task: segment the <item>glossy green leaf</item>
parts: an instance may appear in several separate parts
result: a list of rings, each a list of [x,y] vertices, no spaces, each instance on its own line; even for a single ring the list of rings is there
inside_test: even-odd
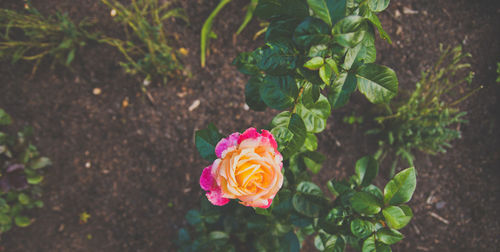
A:
[[[356,78],[354,74],[345,72],[341,74],[333,81],[332,86],[328,94],[328,100],[332,108],[333,109],[337,109],[343,106],[347,103],[349,99],[351,94],[356,90]]]
[[[266,32],[264,37],[266,42],[274,42],[287,41],[292,40],[293,35],[296,28],[300,23],[302,21],[292,17],[290,18],[272,20],[267,28]]]
[[[293,206],[296,211],[306,216],[311,217],[317,217],[322,209],[322,205],[321,201],[323,196],[321,189],[315,184],[311,182],[304,181],[297,185],[297,193],[293,196],[292,201]]]
[[[366,156],[356,161],[355,171],[360,183],[360,185],[364,187],[370,185],[373,180],[378,174],[379,169],[379,165],[377,160],[371,156]]]
[[[388,6],[390,2],[390,0],[368,0],[368,5],[370,9],[371,10],[375,12],[380,12],[386,9]]]
[[[324,22],[330,26],[332,26],[332,18],[329,9],[328,10],[327,0],[307,0],[307,2],[310,8],[314,13],[317,17],[324,21]]]
[[[332,24],[334,25],[347,15],[347,1],[345,0],[327,0],[327,4],[330,14],[330,16],[332,20]],[[347,0],[350,1],[352,0]]]
[[[388,228],[383,228],[379,230],[378,230],[376,234],[376,240],[388,245],[391,245],[396,243],[400,241],[404,238],[403,234],[402,234],[398,231],[394,229]]]
[[[31,224],[31,220],[28,217],[24,216],[16,216],[15,219],[15,224],[19,227],[26,227],[30,225]]]
[[[311,46],[307,55],[309,57],[322,57],[324,58],[329,53],[328,46],[324,44],[317,44],[319,45],[315,45]]]
[[[371,63],[375,62],[376,58],[376,50],[375,45],[374,30],[370,26],[367,30],[363,39],[361,43],[352,48],[348,48],[343,64],[343,68],[347,70],[351,69],[355,69],[364,63]]]
[[[352,221],[350,225],[350,229],[353,235],[359,238],[363,239],[371,235],[375,229],[374,224],[368,221],[357,218]]]
[[[251,75],[255,75],[259,74],[260,70],[256,65],[257,63],[257,58],[261,59],[260,58],[262,51],[261,49],[258,49],[253,52],[245,52],[241,53],[236,57],[232,63],[232,64],[236,66],[239,71],[244,74]]]
[[[350,200],[351,203],[354,210],[359,213],[363,214],[370,215],[376,214],[380,212],[382,207],[382,204],[376,197],[369,193],[365,192],[356,192]]]
[[[295,81],[292,77],[288,76],[275,76],[269,75],[264,78],[263,82],[260,86],[259,90],[260,92],[260,96],[265,104],[270,107],[279,110],[283,110],[293,105],[295,100],[298,95],[298,89],[297,85]]]
[[[343,210],[339,207],[335,207],[337,208],[332,208],[328,213],[328,214],[323,216],[319,221],[319,226],[327,232],[333,234],[339,231],[344,223],[346,217]]]
[[[321,230],[320,231],[314,238],[314,243],[316,248],[321,251],[336,252],[340,252],[344,251],[345,247],[345,242],[341,236],[333,235],[327,233]]]
[[[298,52],[288,43],[278,43],[272,42],[268,43],[266,47],[262,48],[262,54],[261,58],[257,62],[257,67],[262,70],[269,74],[276,75],[284,75],[292,71],[296,68]]]
[[[304,67],[305,67],[311,70],[317,70],[322,67],[324,63],[324,59],[321,57],[313,57],[313,58],[309,60],[305,63],[304,62]]]
[[[367,27],[365,20],[363,17],[352,15],[353,16],[348,16],[344,18],[334,25],[332,32],[335,42],[344,47],[353,47],[360,43],[363,39],[365,35]]]
[[[271,124],[272,129],[271,132],[276,138],[278,142],[278,147],[282,154],[285,159],[290,157],[302,147],[305,141],[306,131],[304,123],[300,117],[296,114],[292,114],[288,111],[284,111],[276,116],[272,121]]]
[[[18,200],[21,204],[26,205],[30,203],[30,199],[29,196],[23,193],[20,193],[18,196]]]
[[[375,238],[375,236],[370,236],[370,237],[366,239],[363,243],[362,250],[362,252],[391,252],[391,250],[389,246],[385,244],[377,242]]]
[[[305,148],[310,151],[314,151],[317,150],[318,146],[318,141],[316,135],[312,133],[307,133],[306,136],[305,140],[304,145]]]
[[[307,167],[313,174],[317,174],[320,170],[322,166],[322,163],[326,160],[325,156],[318,152],[310,151],[311,152],[306,152],[302,154],[302,155],[304,162]]]
[[[280,246],[279,251],[286,252],[299,252],[300,250],[300,244],[298,239],[296,235],[293,231],[291,231],[287,233],[280,239]]]
[[[336,181],[332,179],[333,180],[328,181],[327,183],[327,187],[332,194],[336,196],[338,196],[346,193],[350,191],[352,191],[352,189],[349,184],[345,181]]]
[[[383,194],[381,190],[377,187],[374,185],[369,185],[362,188],[361,187],[361,191],[367,192],[370,193],[376,197],[381,201],[383,201]]]
[[[397,206],[390,206],[382,210],[382,212],[384,216],[389,227],[396,229],[400,229],[407,225],[411,219],[413,215],[411,212],[409,212],[405,213],[402,208],[401,208]],[[407,214],[411,214],[412,215],[407,215]]]
[[[45,157],[40,157],[31,161],[29,166],[33,169],[40,169],[50,165],[52,165],[52,163],[49,158]]]
[[[326,121],[331,113],[330,105],[326,97],[321,94],[317,102],[308,106],[307,107],[300,103],[296,107],[296,112],[302,119],[308,132],[317,133],[323,131],[326,127]]]
[[[42,182],[43,180],[43,176],[39,175],[34,175],[36,176],[29,176],[27,179],[28,183],[31,184],[38,184]]]
[[[252,76],[247,83],[245,87],[245,101],[248,106],[253,110],[258,111],[264,111],[267,107],[267,106],[262,99],[260,95],[260,86],[263,85],[263,81],[261,77],[253,76]]]
[[[388,67],[379,65],[373,63],[369,63],[362,66],[358,68],[356,72],[357,84],[359,91],[365,95],[371,103],[386,103],[390,101],[396,94],[398,90],[398,80],[394,71]]]
[[[302,102],[302,104],[306,106],[310,106],[315,103],[319,99],[320,95],[320,89],[319,85],[315,85],[309,82],[306,82],[303,86],[303,91],[301,96]]]
[[[229,240],[229,236],[227,233],[220,231],[213,231],[209,233],[208,238],[211,243],[216,245],[217,246],[222,246],[228,242]]]
[[[0,108],[0,125],[8,125],[12,123],[12,119],[4,110]]]
[[[330,39],[330,28],[326,23],[319,19],[311,17],[308,17],[296,27],[293,36],[293,41],[299,46],[303,48],[308,48],[311,46],[328,42]]]
[[[294,17],[298,19],[303,19],[309,15],[308,11],[308,7],[305,1],[299,0],[259,0],[259,2],[254,13],[258,17],[266,20],[277,17]]]
[[[217,144],[223,137],[218,131],[214,124],[210,123],[206,129],[196,131],[195,136],[195,144],[198,151],[203,158],[209,161],[214,161],[217,157],[215,154],[215,147]]]
[[[388,43],[392,44],[392,41],[390,37],[385,30],[384,30],[380,21],[376,14],[375,14],[367,8],[361,8],[361,15],[368,19],[377,29],[381,38],[388,41]]]
[[[400,172],[392,179],[388,182],[384,189],[384,204],[389,205],[397,205],[406,203],[410,200],[415,190],[416,186],[416,176],[415,169],[412,167],[404,170]]]

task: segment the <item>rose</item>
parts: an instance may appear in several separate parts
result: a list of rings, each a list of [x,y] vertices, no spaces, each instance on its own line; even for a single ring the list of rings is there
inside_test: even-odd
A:
[[[253,207],[268,208],[271,204],[273,199],[283,184],[283,176],[281,172],[283,156],[277,151],[277,144],[272,134],[268,131],[263,129],[261,134],[254,128],[249,128],[243,134],[237,133],[233,133],[228,137],[220,140],[215,149],[215,152],[218,158],[209,166],[204,169],[200,178],[200,184],[201,188],[207,191],[206,195],[208,199],[212,204],[220,206],[227,204],[230,199],[239,199],[241,204]]]

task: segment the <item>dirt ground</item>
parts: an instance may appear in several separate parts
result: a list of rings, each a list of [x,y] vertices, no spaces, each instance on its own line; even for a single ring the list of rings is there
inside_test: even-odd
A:
[[[186,0],[181,3],[188,13],[191,25],[176,23],[172,29],[180,38],[172,44],[188,48],[189,54],[182,60],[194,77],[170,81],[166,86],[154,83],[148,89],[152,100],[141,94],[138,80],[125,75],[119,66],[120,55],[106,45],[90,44],[78,55],[81,60],[72,72],[62,68],[43,65],[34,76],[30,76],[31,65],[24,63],[12,64],[4,62],[0,64],[0,104],[15,120],[12,129],[31,124],[35,129],[34,145],[54,162],[45,175],[44,196],[45,208],[33,212],[34,223],[28,228],[16,228],[3,235],[0,243],[4,251],[174,251],[178,227],[186,225],[184,218],[186,211],[197,206],[201,192],[197,181],[206,162],[199,157],[194,146],[194,132],[212,121],[226,134],[252,126],[261,127],[268,123],[276,111],[255,112],[244,110],[244,86],[247,78],[229,64],[238,52],[252,50],[263,42],[252,40],[253,35],[259,28],[259,22],[255,19],[236,40],[232,37],[242,20],[246,0],[234,0],[221,12],[214,24],[218,39],[212,41],[207,67],[201,68],[199,62],[199,33],[204,20],[219,1]],[[410,204],[416,215],[410,224],[401,231],[407,236],[392,251],[497,251],[500,244],[499,194],[500,136],[496,131],[500,124],[499,102],[500,86],[495,80],[496,62],[500,62],[500,2],[493,0],[393,0],[388,10],[379,16],[393,41],[392,46],[379,39],[377,43],[377,62],[392,67],[398,75],[401,92],[412,89],[422,70],[433,64],[439,55],[439,43],[452,46],[460,44],[474,57],[469,60],[476,75],[473,87],[484,85],[483,89],[461,105],[471,123],[462,125],[463,138],[454,142],[446,154],[435,156],[417,155],[418,183],[416,192]],[[354,95],[347,106],[333,113],[326,131],[319,135],[320,151],[328,157],[317,181],[350,175],[356,159],[372,152],[377,143],[363,134],[371,124],[349,125],[342,122],[343,117],[353,114],[362,115],[370,106],[361,95]],[[109,10],[97,1],[33,0],[33,4],[44,13],[63,11],[78,20],[86,16],[98,19],[98,28],[113,33],[121,28],[109,17]],[[21,8],[21,1],[0,1],[0,7]],[[92,215],[87,224],[79,224],[79,214],[85,211]],[[191,112],[187,109],[197,99],[201,104]],[[102,88],[102,95],[93,95],[93,88]],[[129,107],[122,107],[123,100],[128,100]],[[386,183],[382,177],[377,183]]]

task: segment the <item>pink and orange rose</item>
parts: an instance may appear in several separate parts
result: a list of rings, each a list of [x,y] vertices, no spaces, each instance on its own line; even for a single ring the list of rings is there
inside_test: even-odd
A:
[[[204,169],[200,178],[200,185],[203,190],[207,191],[206,195],[208,199],[212,204],[220,206],[227,204],[230,199],[238,199],[242,205],[254,207],[267,208],[271,205],[273,199],[283,184],[282,165],[282,156],[277,149],[277,144],[272,134],[268,131],[263,129],[261,134],[254,128],[249,128],[243,133],[233,133],[228,137],[220,140],[215,149],[215,152],[218,158],[209,166]]]

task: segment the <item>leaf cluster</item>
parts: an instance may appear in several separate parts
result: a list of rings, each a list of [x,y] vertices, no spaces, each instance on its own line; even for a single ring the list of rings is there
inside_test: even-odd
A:
[[[89,40],[93,40],[97,39],[97,35],[86,30],[91,24],[91,22],[84,20],[76,24],[65,14],[57,12],[55,15],[46,17],[41,14],[32,6],[28,2],[26,11],[17,11],[5,9],[0,9],[0,60],[6,60],[10,59],[12,63],[22,60],[31,61],[35,62],[32,72],[35,73],[40,62],[49,55],[54,60],[53,63],[57,63],[69,66],[73,61],[79,49],[87,44]]]
[[[164,20],[171,18],[178,18],[188,23],[188,17],[183,8],[170,8],[173,1],[167,1],[161,4],[156,0],[133,0],[130,5],[124,5],[116,0],[102,0],[103,3],[116,12],[114,19],[123,25],[126,36],[126,40],[105,36],[99,40],[118,49],[125,58],[125,61],[119,63],[127,73],[133,75],[144,75],[146,80],[161,77],[165,84],[168,78],[173,78],[177,75],[181,75],[181,71],[183,67],[179,59],[179,53],[169,45],[170,41],[167,33],[164,27]]]
[[[446,152],[446,147],[451,147],[449,142],[462,136],[459,129],[451,126],[468,122],[462,118],[467,114],[460,110],[457,105],[479,89],[474,90],[464,93],[464,85],[472,83],[473,73],[469,71],[471,65],[462,62],[471,55],[463,53],[461,47],[443,49],[441,45],[441,56],[435,65],[423,72],[420,80],[408,99],[401,103],[396,102],[387,107],[388,115],[377,117],[376,120],[381,127],[368,133],[378,133],[380,149],[378,154],[382,160],[386,155],[393,155],[393,173],[399,159],[406,160],[412,167],[414,158],[414,151],[419,150],[433,155]]]
[[[42,191],[39,184],[43,181],[43,168],[52,164],[48,158],[40,156],[35,146],[30,143],[29,138],[32,133],[32,129],[28,127],[14,136],[10,135],[4,132],[0,131],[0,182],[1,186],[0,191],[0,234],[6,232],[11,229],[14,224],[20,227],[25,227],[31,224],[31,219],[26,216],[26,210],[34,208],[42,208],[44,203],[40,200]],[[12,123],[11,118],[4,110],[0,109],[0,126],[6,126]],[[22,167],[13,172],[8,170],[14,166]],[[23,186],[18,188],[15,186]]]

